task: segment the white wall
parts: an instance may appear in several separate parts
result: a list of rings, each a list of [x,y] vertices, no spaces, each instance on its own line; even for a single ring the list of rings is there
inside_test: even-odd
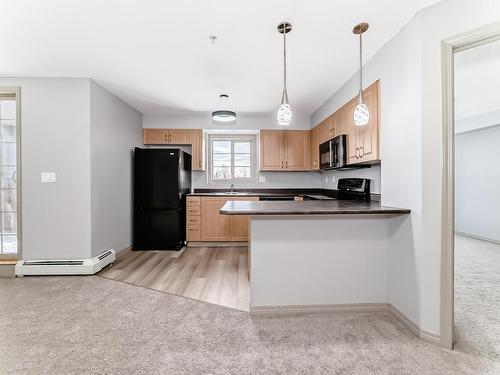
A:
[[[440,332],[441,191],[442,140],[441,77],[441,41],[445,39],[500,20],[500,2],[493,0],[447,0],[423,10],[417,15],[365,65],[364,76],[366,85],[381,78],[381,148],[382,152],[381,181],[382,205],[407,207],[413,210],[410,218],[393,224],[394,238],[389,250],[388,281],[389,302],[396,307],[425,331],[436,334]],[[356,77],[353,77],[312,115],[312,125],[316,124],[356,94]]]
[[[21,86],[21,146],[22,168],[22,258],[36,259],[45,258],[78,258],[90,256],[90,153],[89,80],[68,78],[0,78],[0,86]],[[57,183],[45,184],[40,183],[40,175],[41,171],[53,171],[57,173]]]
[[[382,205],[408,208],[412,210],[411,217],[395,220],[391,224],[392,235],[388,251],[388,302],[420,326],[419,282],[418,255],[418,239],[420,235],[421,215],[421,130],[420,97],[421,93],[420,54],[420,20],[418,16],[413,19],[368,62],[364,66],[364,82],[366,86],[380,78],[380,134],[382,165],[368,169],[323,174],[323,182],[328,175],[329,185],[336,184],[331,181],[331,175],[337,178],[348,177],[363,177],[372,179],[373,191],[381,193]],[[358,89],[359,77],[354,75],[312,115],[312,124],[316,125],[355,95]],[[428,330],[436,332],[436,326],[425,326]]]
[[[111,248],[120,251],[130,246],[132,242],[132,153],[134,147],[142,144],[142,114],[94,82],[90,80],[90,108],[91,196],[91,251],[93,256]]]
[[[500,203],[498,196],[500,189],[500,176],[498,164],[498,148],[500,144],[500,126],[457,135],[455,139],[455,229],[460,232],[493,240],[500,241]]]

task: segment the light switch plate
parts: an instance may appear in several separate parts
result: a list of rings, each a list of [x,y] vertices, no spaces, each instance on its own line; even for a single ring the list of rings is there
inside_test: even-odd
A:
[[[265,176],[261,175],[259,175],[259,183],[265,183],[266,179],[265,180]]]
[[[41,183],[55,183],[56,181],[56,172],[41,172],[41,176],[40,179]]]

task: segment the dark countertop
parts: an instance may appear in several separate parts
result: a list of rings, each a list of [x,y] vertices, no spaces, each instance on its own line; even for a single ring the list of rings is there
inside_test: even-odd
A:
[[[382,215],[394,215],[409,214],[412,210],[400,208],[380,206],[379,202],[374,202],[342,200],[332,200],[324,201],[313,200],[309,201],[229,201],[221,208],[220,213],[227,215],[332,215],[355,214]]]

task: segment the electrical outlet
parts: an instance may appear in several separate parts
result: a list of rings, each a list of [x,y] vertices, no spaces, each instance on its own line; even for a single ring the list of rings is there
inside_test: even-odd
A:
[[[258,181],[260,182],[258,183],[265,183],[266,181],[265,176],[263,175],[259,175]]]
[[[56,181],[56,173],[54,172],[41,172],[41,176],[40,179],[41,183],[55,183]]]
[[[331,176],[331,181],[332,185],[334,185],[336,181],[336,177],[335,176]]]
[[[329,180],[327,175],[326,177],[325,175],[325,184],[328,184],[328,180]]]

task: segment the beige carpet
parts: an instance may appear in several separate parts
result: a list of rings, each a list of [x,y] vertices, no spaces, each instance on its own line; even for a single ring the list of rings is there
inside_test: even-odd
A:
[[[464,261],[469,264],[465,269],[464,281],[457,281],[459,292],[468,292],[457,304],[459,311],[459,337],[470,336],[459,343],[457,351],[447,351],[418,340],[393,318],[383,314],[332,314],[283,317],[252,318],[248,314],[99,277],[26,277],[22,279],[0,279],[0,374],[440,374],[498,374],[498,335],[500,324],[497,311],[490,310],[496,300],[486,303],[488,312],[483,313],[483,303],[477,304],[475,316],[468,316],[462,302],[482,302],[486,294],[477,291],[493,287],[493,281],[477,281],[476,276],[491,275],[492,261],[485,260],[478,263],[482,270],[474,269],[464,254]],[[496,294],[487,292],[486,298],[498,298],[498,283]],[[498,253],[488,252],[492,259],[498,260]]]

